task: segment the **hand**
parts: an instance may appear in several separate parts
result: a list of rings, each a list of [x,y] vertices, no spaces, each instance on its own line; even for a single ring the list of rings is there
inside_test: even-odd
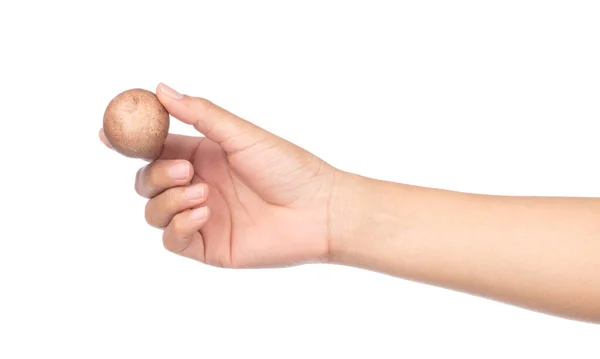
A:
[[[139,194],[147,198],[146,217],[149,224],[164,229],[163,241],[166,249],[211,265],[225,267],[255,267],[286,266],[308,262],[323,261],[362,268],[486,297],[553,314],[600,323],[600,277],[598,212],[600,203],[594,198],[513,197],[469,194],[376,180],[337,170],[312,154],[234,115],[204,99],[181,95],[160,84],[156,95],[172,116],[195,127],[205,138],[169,134],[161,158],[139,169],[134,186]],[[109,145],[101,131],[100,138]]]
[[[166,140],[163,152],[160,158],[141,168],[136,174],[135,189],[138,194],[149,199],[145,209],[146,220],[151,225],[163,229],[163,244],[168,250],[213,266],[234,268],[284,266],[316,261],[326,261],[329,255],[329,203],[333,190],[336,170],[313,154],[266,131],[202,98],[181,95],[161,83],[157,88],[156,94],[171,116],[192,126],[206,137],[196,137],[170,134]],[[102,131],[99,138],[110,147]]]

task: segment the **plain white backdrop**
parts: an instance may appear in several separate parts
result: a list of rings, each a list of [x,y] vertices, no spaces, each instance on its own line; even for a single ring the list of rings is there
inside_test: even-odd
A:
[[[212,268],[169,253],[162,247],[160,231],[144,223],[144,200],[133,191],[134,172],[144,164],[106,149],[98,140],[104,109],[114,95],[133,86],[153,90],[160,80],[182,92],[203,97],[311,151],[341,169],[391,181],[477,193],[521,195],[600,196],[598,124],[600,117],[600,4],[596,1],[475,1],[188,1],[101,1],[1,1],[0,8],[1,199],[0,270],[0,358],[343,358],[355,355],[364,358],[502,357],[599,358],[599,326],[544,315],[484,299],[352,268],[324,265],[308,265],[284,269],[232,270]],[[171,132],[193,134],[194,129],[172,120]]]

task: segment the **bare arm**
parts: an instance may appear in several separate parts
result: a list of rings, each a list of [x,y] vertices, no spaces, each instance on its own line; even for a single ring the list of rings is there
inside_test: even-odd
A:
[[[341,172],[336,179],[337,185],[330,204],[330,241],[332,262],[364,268],[473,294],[562,317],[600,323],[600,199],[585,198],[517,197],[477,195],[411,186],[375,180]]]
[[[168,135],[160,160],[150,163],[137,172],[135,190],[148,200],[145,210],[147,223],[163,229],[163,243],[168,250],[210,265],[238,268],[251,267],[269,267],[327,260],[342,264],[365,268],[474,294],[557,315],[600,323],[600,199],[582,198],[544,198],[485,196],[417,187],[365,178],[335,169],[310,153],[233,114],[205,99],[180,94],[164,85],[158,85],[156,94],[171,116],[191,125],[206,137]],[[102,131],[99,136],[107,146],[111,147]]]

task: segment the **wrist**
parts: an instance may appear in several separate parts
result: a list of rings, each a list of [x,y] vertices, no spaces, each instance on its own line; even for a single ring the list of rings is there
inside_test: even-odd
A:
[[[328,214],[329,218],[328,231],[329,262],[334,264],[355,265],[353,257],[360,256],[364,245],[361,241],[375,239],[368,235],[368,231],[373,232],[374,228],[368,229],[374,217],[372,212],[373,198],[369,195],[377,195],[373,193],[376,180],[371,179],[343,171],[337,170],[334,177],[334,183],[329,204]]]
[[[329,263],[364,268],[379,271],[390,271],[410,251],[409,247],[411,242],[423,228],[423,223],[429,221],[424,216],[423,207],[427,203],[434,203],[438,200],[439,192],[420,187],[369,178],[341,171],[337,171],[334,183],[329,212]]]

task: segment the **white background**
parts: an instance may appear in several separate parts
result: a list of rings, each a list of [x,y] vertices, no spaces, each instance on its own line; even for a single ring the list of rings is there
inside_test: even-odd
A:
[[[598,124],[600,117],[600,6],[597,1],[316,1],[312,2],[148,1],[2,1],[0,7],[1,200],[0,269],[0,358],[341,358],[357,355],[363,358],[486,357],[599,358],[600,328],[371,272],[337,266],[315,265],[266,270],[227,270],[208,267],[170,253],[162,248],[160,232],[144,223],[144,200],[133,192],[134,173],[145,163],[120,156],[102,146],[97,137],[106,103],[119,92],[136,86],[154,90],[159,80],[187,94],[204,97],[308,149],[339,168],[372,177],[412,184],[479,193],[522,195],[600,196]],[[172,132],[193,134],[193,129],[173,120]]]

